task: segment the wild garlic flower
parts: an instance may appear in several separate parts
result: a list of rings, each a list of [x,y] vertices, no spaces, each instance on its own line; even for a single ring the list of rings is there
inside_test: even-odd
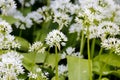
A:
[[[51,1],[50,7],[54,10],[53,11],[59,10],[65,12],[63,11],[67,12],[65,10],[69,9],[68,8],[67,6],[70,4],[70,0],[63,0],[65,1],[59,0],[55,0]],[[69,8],[70,8],[70,7],[69,6]]]
[[[33,79],[37,79],[38,75],[34,73],[30,72],[29,74],[28,72],[28,77]]]
[[[20,48],[20,44],[16,41],[15,42],[15,37],[10,34],[12,32],[12,28],[10,24],[5,21],[0,21],[0,49],[11,49]]]
[[[91,39],[95,38],[99,38],[100,37],[99,34],[99,27],[97,26],[90,26],[89,29],[89,38]],[[87,33],[87,30],[86,31]]]
[[[51,47],[55,46],[60,47],[60,43],[62,46],[65,46],[66,43],[65,42],[67,41],[67,37],[61,32],[58,30],[54,30],[50,32],[49,32],[45,40],[46,41],[46,45],[47,44]]]
[[[82,28],[82,25],[78,23],[75,23],[71,25],[69,29],[69,33],[73,33],[77,32],[78,39],[79,39]]]
[[[16,9],[16,5],[14,0],[0,0],[0,9],[2,10],[2,14],[5,15],[7,15],[7,13],[12,11],[12,10]]]
[[[34,5],[36,0],[28,0],[30,1],[22,0],[18,0],[22,6],[30,7],[30,6]]]
[[[120,39],[116,38],[110,38],[103,40],[101,44],[103,48],[105,48],[107,50],[111,50],[115,52],[116,54],[120,55]]]
[[[59,27],[59,31],[60,30],[65,26],[67,27],[68,25],[71,21],[71,19],[68,14],[59,12],[54,13],[54,14],[53,18],[54,16],[53,22],[54,22],[58,23]]]
[[[30,45],[29,51],[31,52],[44,53],[46,48],[47,47],[43,47],[43,43],[39,41],[38,42],[34,42],[34,45],[33,43],[31,47]]]
[[[26,18],[31,19],[34,21],[32,22],[41,23],[42,22],[42,18],[43,18],[41,14],[36,11],[32,11],[34,12],[28,13],[28,16],[27,14]]]
[[[8,34],[12,32],[12,28],[10,24],[5,21],[0,21],[0,33],[5,35]]]
[[[43,8],[38,8],[37,12],[42,15],[44,21],[45,20],[46,22],[52,19],[53,11],[51,11],[51,9],[49,7],[45,6],[41,7]]]
[[[65,75],[66,76],[68,71],[68,67],[64,65],[59,65],[58,67],[58,71],[59,77],[61,75]]]
[[[0,43],[0,49],[9,49],[7,50],[13,49],[20,48],[20,46],[19,42],[15,41],[15,37],[11,35],[6,35],[4,36],[3,37],[3,41],[1,38]]]
[[[28,77],[32,79],[38,79],[45,80],[49,80],[47,78],[42,71],[41,68],[36,68],[36,71],[34,72],[30,72],[28,73]]]
[[[22,58],[24,57],[16,52],[12,51],[10,52],[5,53],[7,54],[2,54],[0,57],[0,79],[3,80],[9,80],[7,79],[13,80],[17,80],[18,75],[25,73],[24,72],[24,70],[22,64]]]
[[[101,38],[103,38],[107,36],[107,35],[114,36],[118,34],[119,34],[120,30],[119,26],[117,25],[113,22],[107,21],[103,21],[105,22],[100,23],[98,27],[98,33]]]
[[[62,53],[61,56],[62,59],[66,58],[67,55],[72,56],[77,56],[81,58],[83,58],[83,55],[80,54],[80,52],[75,52],[75,48],[69,47],[68,47],[65,52]]]

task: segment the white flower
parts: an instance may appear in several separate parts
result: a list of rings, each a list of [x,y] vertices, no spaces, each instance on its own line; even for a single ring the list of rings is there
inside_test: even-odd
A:
[[[47,45],[48,44],[50,47],[56,46],[60,46],[60,44],[63,46],[65,46],[60,43],[65,43],[67,41],[67,37],[61,32],[58,30],[54,30],[50,32],[49,33],[46,38],[45,40]]]
[[[71,20],[72,19],[68,16],[70,15],[65,14],[67,13],[55,12],[53,18],[54,16],[53,22],[57,22],[59,25],[59,30],[60,30],[64,27],[62,26],[66,26],[67,27]]]
[[[0,0],[0,7],[2,11],[2,14],[7,15],[7,13],[11,12],[12,10],[16,9],[16,5],[14,0]]]
[[[69,33],[73,33],[77,32],[77,35],[79,39],[82,28],[82,25],[78,23],[75,23],[71,25],[69,29]]]
[[[53,11],[51,11],[51,9],[49,7],[45,6],[41,7],[43,8],[38,8],[37,12],[41,14],[43,18],[43,20],[47,21],[46,22],[52,19]]]
[[[102,44],[102,47],[108,50],[112,50],[113,51],[117,54],[120,55],[120,39],[116,38],[110,38],[103,40],[101,44]]]
[[[32,11],[34,12],[28,13],[28,15],[26,17],[33,20],[33,21],[37,23],[41,23],[42,21],[42,15],[36,11]]]
[[[43,47],[43,43],[39,41],[38,42],[34,42],[34,45],[33,43],[29,50],[31,52],[35,52],[33,51],[40,53],[44,53],[45,52],[45,48],[47,47]]]
[[[2,80],[6,79],[7,80],[9,78],[12,80],[12,79],[17,80],[17,77],[19,74],[23,74],[24,72],[24,70],[22,66],[22,60],[23,56],[18,54],[19,53],[15,52],[11,51],[12,52],[7,52],[6,54],[2,54],[0,57],[0,61],[1,59],[0,64],[0,77]]]
[[[0,33],[4,34],[8,34],[12,32],[12,29],[10,24],[5,21],[0,21]]]
[[[75,48],[69,47],[68,47],[65,52],[62,53],[61,57],[62,59],[66,58],[67,55],[73,56],[77,56],[81,58],[83,58],[83,55],[80,54],[80,52],[75,52]]]
[[[34,73],[30,72],[29,74],[28,72],[28,77],[35,79],[37,79],[38,75]]]
[[[90,26],[89,29],[89,37],[90,39],[95,38],[101,37],[99,35],[99,30],[98,26]]]
[[[58,67],[58,71],[59,75],[65,75],[67,72],[68,71],[68,67],[64,65],[59,65]]]
[[[101,38],[104,37],[106,37],[106,35],[114,36],[118,34],[119,34],[120,30],[118,25],[117,25],[113,22],[107,21],[103,21],[105,22],[100,23],[98,27],[98,33]]]

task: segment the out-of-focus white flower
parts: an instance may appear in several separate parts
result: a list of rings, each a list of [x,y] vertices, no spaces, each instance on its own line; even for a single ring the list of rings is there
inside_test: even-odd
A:
[[[62,53],[61,56],[62,59],[66,58],[67,55],[73,56],[77,56],[81,58],[83,58],[83,55],[80,54],[80,52],[75,52],[75,48],[69,47],[68,47],[65,52]]]
[[[2,14],[7,15],[7,13],[12,11],[12,10],[16,9],[16,5],[14,0],[0,0],[0,7],[2,11]]]
[[[37,42],[36,42],[33,44],[32,45],[29,50],[30,52],[34,52],[34,51],[38,53],[44,53],[45,52],[45,48],[47,47],[43,47],[43,43],[39,41]]]
[[[30,78],[37,79],[38,75],[34,73],[30,72],[29,74],[28,72],[28,77]]]
[[[69,29],[69,33],[73,33],[77,32],[78,39],[79,39],[82,28],[82,25],[78,23],[75,23],[71,25]]]
[[[67,37],[61,32],[58,30],[54,30],[50,32],[49,33],[46,38],[46,40],[45,38],[46,44],[47,44],[51,47],[55,46],[60,47],[60,43],[63,47],[64,45],[65,47],[65,44],[63,45],[62,44],[66,42],[67,41]]]
[[[29,7],[33,5],[34,5],[36,0],[28,0],[30,1],[22,0],[18,0],[22,5],[23,6]]]
[[[59,26],[59,30],[60,30],[64,27],[62,26],[66,26],[66,28],[71,21],[71,18],[69,17],[70,16],[65,13],[57,12],[53,14],[55,15],[52,17],[54,17],[53,22],[57,22]]]
[[[68,67],[64,65],[59,65],[58,68],[59,77],[61,75],[66,75],[68,70]]]
[[[12,29],[10,24],[5,21],[0,21],[0,33],[4,34],[8,34],[12,32]]]
[[[105,36],[107,35],[114,36],[118,34],[119,34],[120,30],[118,25],[117,25],[113,22],[107,21],[103,21],[105,22],[100,23],[98,27],[98,33],[101,38],[107,37]]]
[[[32,11],[34,12],[28,13],[28,15],[26,17],[33,20],[33,21],[37,23],[41,23],[42,21],[42,15],[36,11]]]
[[[101,46],[107,50],[111,50],[115,52],[116,54],[120,55],[120,39],[116,38],[110,38],[103,40],[101,44],[103,45]]]
[[[0,61],[1,59],[0,64],[0,79],[5,80],[9,79],[8,78],[12,80],[12,79],[17,80],[17,77],[19,74],[23,74],[24,72],[24,70],[22,66],[22,58],[24,57],[16,52],[10,51],[12,52],[7,52],[6,54],[2,54],[0,57]]]
[[[53,11],[51,11],[51,10],[49,7],[45,6],[41,7],[43,8],[38,8],[37,12],[42,15],[44,21],[46,21],[46,22],[52,19]]]

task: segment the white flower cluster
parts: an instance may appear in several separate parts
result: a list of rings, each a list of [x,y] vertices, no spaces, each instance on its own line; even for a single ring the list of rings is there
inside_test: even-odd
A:
[[[110,38],[103,40],[101,44],[102,44],[102,47],[108,50],[112,50],[113,51],[117,54],[120,55],[120,39],[116,38]]]
[[[70,0],[63,0],[65,1],[59,0],[53,0],[55,1],[51,1],[50,8],[52,9],[53,13],[53,22],[54,22],[58,23],[59,27],[59,31],[60,30],[65,26],[67,27],[70,23],[72,19],[73,18],[69,16],[71,15],[67,14],[72,12],[70,12],[71,10],[72,8],[73,10],[72,2],[71,4]]]
[[[64,65],[59,65],[58,68],[58,72],[59,76],[62,75],[67,75],[68,69],[68,67]]]
[[[61,32],[58,30],[54,30],[50,32],[49,33],[46,38],[46,40],[45,38],[46,44],[47,44],[51,47],[55,46],[60,47],[60,43],[63,47],[64,46],[67,44],[65,42],[67,41],[67,37]]]
[[[36,0],[28,0],[30,1],[22,0],[18,0],[21,4],[23,6],[29,7],[33,5],[34,5]]]
[[[0,8],[2,12],[3,15],[7,15],[7,13],[12,12],[15,8],[16,10],[16,5],[14,0],[0,0]]]
[[[39,41],[37,42],[35,42],[34,45],[33,43],[31,47],[30,45],[29,51],[31,52],[44,53],[46,48],[47,47],[43,47],[43,43]]]
[[[22,29],[31,28],[34,23],[40,24],[43,20],[41,19],[43,18],[41,14],[37,11],[35,11],[28,13],[24,18],[23,14],[18,11],[15,11],[14,14],[12,14],[14,17],[15,18],[19,20],[20,21],[18,21],[15,23],[16,27]]]
[[[10,51],[12,52],[7,52],[6,54],[2,54],[0,57],[0,80],[19,80],[17,79],[18,75],[25,73],[24,72],[24,70],[22,66],[22,58],[24,57],[16,52]]]
[[[45,6],[43,6],[43,7],[38,9],[37,12],[41,14],[43,18],[43,20],[47,22],[48,21],[52,19],[53,12],[51,11],[49,7]]]
[[[20,44],[16,41],[15,42],[15,37],[10,34],[12,31],[12,27],[9,25],[11,24],[9,24],[5,21],[0,21],[0,49],[9,49],[13,48],[11,49],[16,48],[20,48]]]
[[[81,30],[82,29],[87,36],[87,29],[89,26],[89,35],[90,39],[94,38],[98,38],[98,37],[103,39],[104,38],[108,35],[113,36],[118,34],[120,29],[119,28],[119,24],[120,16],[119,12],[120,14],[120,6],[113,1],[114,0],[108,0],[110,1],[106,0],[79,0],[78,3],[78,5],[80,9],[76,10],[78,11],[78,14],[77,12],[74,20],[76,22],[70,27],[69,31],[73,33],[74,32],[78,32],[78,34],[81,32],[76,31],[78,28],[79,27],[80,29],[78,30]],[[77,27],[75,26],[78,25]],[[77,24],[79,24],[81,25],[79,25]]]
[[[48,79],[44,74],[41,69],[42,68],[36,68],[36,72],[32,72],[28,73],[28,77],[32,79],[37,79],[44,80],[48,80]]]
[[[65,52],[62,53],[61,57],[62,59],[66,58],[67,55],[73,56],[77,56],[81,58],[83,58],[83,55],[80,54],[80,52],[75,52],[75,48],[69,47],[68,47]]]

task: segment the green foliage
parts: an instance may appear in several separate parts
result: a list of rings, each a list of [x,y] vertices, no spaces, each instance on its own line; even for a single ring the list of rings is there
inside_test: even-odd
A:
[[[20,45],[20,49],[18,49],[19,51],[28,52],[30,45],[30,43],[28,41],[21,37],[17,37],[16,35],[15,40],[19,42],[21,46]]]
[[[89,80],[89,75],[88,64],[88,60],[79,58],[80,57],[73,57],[69,56],[67,57],[68,67],[68,76],[69,80]]]
[[[16,22],[17,21],[19,20],[17,19],[16,19],[12,16],[10,16],[0,15],[0,19],[1,17],[4,21],[5,20],[10,24],[12,24]]]

